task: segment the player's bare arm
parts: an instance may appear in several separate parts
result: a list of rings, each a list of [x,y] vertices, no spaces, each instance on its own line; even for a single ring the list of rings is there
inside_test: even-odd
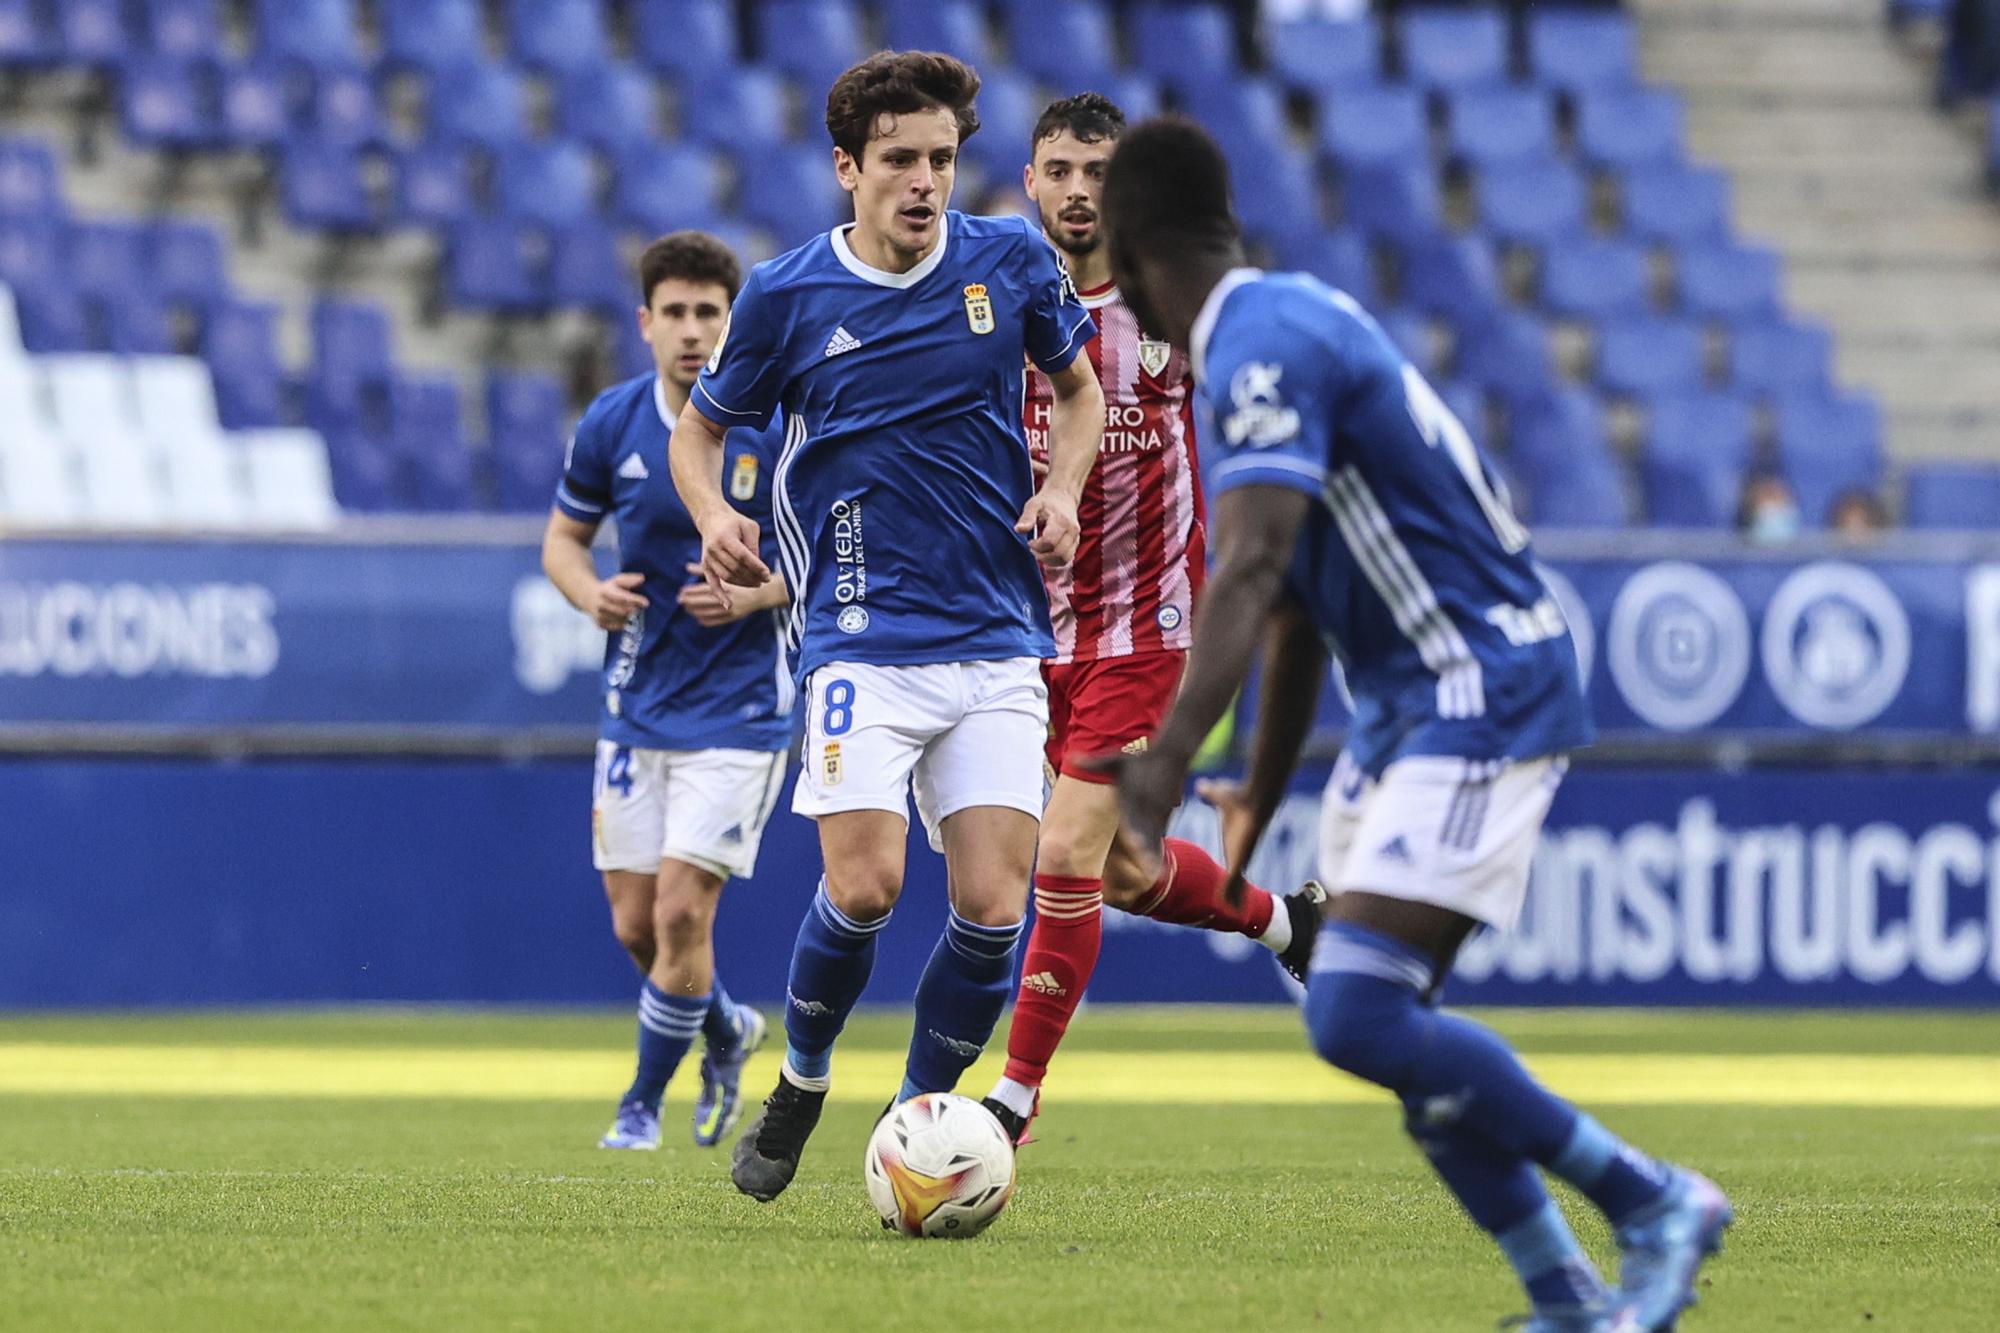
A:
[[[683,587],[677,595],[677,603],[703,626],[718,627],[734,623],[757,613],[781,608],[789,604],[789,591],[782,573],[774,573],[770,579],[756,588],[736,591],[727,605],[707,583],[702,563],[692,562],[684,567],[694,581]]]
[[[725,611],[735,606],[731,588],[760,588],[773,577],[759,553],[760,525],[731,506],[723,493],[721,481],[725,428],[712,421],[690,402],[680,413],[669,441],[669,463],[674,484],[702,536],[702,572],[708,586]]]
[[[565,598],[600,628],[610,632],[620,629],[633,613],[650,605],[648,599],[639,591],[645,577],[637,572],[625,572],[601,579],[590,550],[599,525],[578,520],[558,510],[552,510],[543,538],[541,556],[543,571]]]
[[[1041,563],[1052,568],[1066,564],[1075,553],[1079,534],[1077,507],[1085,482],[1098,457],[1106,413],[1103,392],[1088,356],[1078,355],[1068,367],[1049,376],[1054,394],[1051,413],[1048,476],[1023,509],[1015,530],[1031,536],[1030,548]]]

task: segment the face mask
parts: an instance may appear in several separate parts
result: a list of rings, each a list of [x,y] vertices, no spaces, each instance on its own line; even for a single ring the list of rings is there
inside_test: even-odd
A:
[[[1800,533],[1800,517],[1796,506],[1788,502],[1778,502],[1761,507],[1753,514],[1748,535],[1753,542],[1762,545],[1780,545],[1794,540]]]

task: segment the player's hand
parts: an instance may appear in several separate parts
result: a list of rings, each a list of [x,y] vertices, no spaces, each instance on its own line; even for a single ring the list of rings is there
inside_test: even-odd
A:
[[[637,572],[623,572],[597,583],[592,594],[587,614],[600,629],[614,632],[623,628],[632,614],[647,607],[650,601],[637,590],[643,585],[644,575]]]
[[[703,567],[699,562],[686,565],[687,572],[697,580],[683,587],[677,595],[678,604],[690,613],[699,624],[709,627],[718,627],[737,622],[752,614],[756,608],[746,598],[734,598],[728,606],[705,581]]]
[[[734,610],[734,600],[729,590],[731,586],[750,588],[761,586],[771,577],[771,572],[759,554],[760,529],[755,521],[735,510],[729,509],[702,526],[702,574],[708,587],[724,610]]]
[[[1246,868],[1261,830],[1242,783],[1233,780],[1203,779],[1196,783],[1197,794],[1215,809],[1219,817],[1224,861],[1231,874],[1223,890],[1224,901],[1232,908],[1241,906],[1247,890]]]
[[[1045,487],[1028,500],[1015,527],[1016,532],[1029,536],[1029,547],[1039,562],[1048,567],[1057,568],[1067,565],[1075,553],[1079,537],[1076,499],[1065,492]]]

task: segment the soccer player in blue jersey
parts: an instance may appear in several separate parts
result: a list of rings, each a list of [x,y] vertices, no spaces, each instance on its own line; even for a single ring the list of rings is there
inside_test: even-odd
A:
[[[1521,908],[1536,840],[1570,751],[1588,742],[1589,728],[1569,633],[1492,469],[1438,396],[1353,299],[1305,275],[1271,275],[1246,267],[1222,153],[1194,122],[1169,117],[1131,131],[1112,158],[1103,207],[1118,283],[1146,328],[1190,349],[1204,410],[1203,439],[1215,558],[1179,699],[1151,748],[1117,760],[1126,837],[1138,848],[1157,847],[1195,751],[1245,679],[1258,642],[1266,644],[1265,693],[1245,792],[1225,807],[1229,860],[1239,868],[1281,799],[1333,652],[1355,703],[1353,725],[1325,801],[1320,860],[1333,897],[1310,969],[1305,1014],[1315,1048],[1328,1061],[1399,1096],[1407,1130],[1475,1222],[1493,1236],[1527,1288],[1533,1333],[1624,1333],[1672,1328],[1731,1215],[1721,1191],[1698,1174],[1649,1159],[1540,1085],[1494,1032],[1433,1006],[1459,945],[1477,928],[1510,929]],[[1604,1286],[1543,1187],[1540,1169],[1572,1183],[1610,1219],[1623,1254],[1619,1289]]]
[[[639,326],[653,353],[656,371],[616,386],[596,398],[577,426],[544,538],[543,569],[569,600],[609,633],[592,811],[595,866],[602,872],[615,932],[645,977],[639,1008],[637,1072],[600,1147],[649,1150],[658,1147],[661,1096],[698,1031],[705,1041],[693,1136],[704,1147],[718,1142],[739,1116],[742,1064],[763,1040],[767,1021],[752,1008],[733,1003],[714,974],[711,934],[721,888],[728,878],[752,873],[763,828],[778,797],[792,731],[794,689],[779,639],[785,584],[777,578],[722,602],[699,576],[700,536],[665,466],[668,435],[719,335],[740,282],[740,266],[725,245],[703,232],[678,232],[655,241],[641,256]],[[777,432],[733,429],[715,463],[724,502],[751,521],[768,521]],[[589,547],[607,517],[616,527],[621,571],[601,578]]]
[[[1097,454],[1105,401],[1084,349],[1094,329],[1054,251],[1024,218],[976,218],[948,210],[960,142],[976,129],[977,74],[947,55],[882,52],[844,73],[827,97],[834,170],[854,201],[855,221],[754,269],[735,304],[723,345],[695,388],[670,443],[675,478],[704,535],[703,562],[719,598],[751,596],[770,575],[754,522],[722,502],[716,479],[725,428],[762,425],[782,403],[787,426],[773,497],[784,574],[795,594],[789,627],[807,710],[806,743],[793,809],[817,819],[825,871],[798,935],[788,981],[787,1057],[775,1089],[736,1147],[733,1180],[744,1193],[769,1201],[789,1186],[828,1089],[832,1046],[869,977],[876,941],[902,888],[910,790],[948,869],[952,910],[918,988],[903,1095],[951,1089],[988,1040],[1010,990],[1042,806],[1047,700],[1039,664],[1054,648],[1038,563],[1064,563],[1077,544],[1077,498]],[[1036,492],[1023,431],[1024,354],[1054,383],[1049,477]]]

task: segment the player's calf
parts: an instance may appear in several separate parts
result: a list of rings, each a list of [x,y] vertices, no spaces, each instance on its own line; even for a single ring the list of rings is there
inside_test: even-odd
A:
[[[1107,869],[1104,886],[1104,903],[1124,911],[1165,922],[1247,936],[1270,948],[1294,977],[1302,981],[1320,921],[1319,905],[1326,899],[1324,889],[1312,882],[1283,899],[1256,885],[1247,885],[1241,903],[1231,905],[1224,897],[1229,871],[1197,845],[1176,837],[1164,842],[1161,870],[1156,878],[1147,881],[1131,860],[1115,854]]]

